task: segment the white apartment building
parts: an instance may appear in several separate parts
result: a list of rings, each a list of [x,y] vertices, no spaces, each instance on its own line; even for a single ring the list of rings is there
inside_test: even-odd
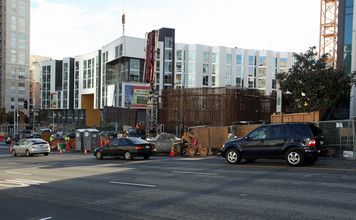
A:
[[[276,86],[275,74],[281,72],[286,72],[292,67],[293,61],[292,53],[288,52],[277,52],[266,50],[261,51],[238,48],[216,47],[195,44],[191,45],[177,44],[176,48],[176,77],[175,88],[181,88],[223,87],[228,86],[243,88],[247,88],[263,90],[267,95],[276,91]]]
[[[86,116],[88,119],[88,111],[93,110],[93,115],[89,118],[100,118],[95,110],[103,110],[106,106],[111,107],[145,109],[144,101],[149,90],[149,84],[144,83],[145,45],[145,39],[123,36],[104,46],[98,50],[88,54],[76,56],[75,58],[66,58],[61,61],[53,60],[43,62],[42,79],[42,108],[55,110],[50,113],[54,119],[55,113],[73,118],[66,122],[77,122],[84,119],[83,110],[87,110]],[[262,51],[238,48],[216,47],[204,45],[175,43],[174,29],[162,28],[160,32],[157,54],[157,66],[156,71],[157,75],[157,94],[161,94],[161,89],[172,88],[187,88],[220,87],[228,86],[263,90],[268,95],[276,92],[277,87],[275,77],[277,72],[285,72],[292,67],[293,62],[292,53],[288,52],[278,52],[266,50]]]

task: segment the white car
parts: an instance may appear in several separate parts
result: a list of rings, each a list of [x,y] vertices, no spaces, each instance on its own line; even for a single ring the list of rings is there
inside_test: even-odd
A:
[[[17,156],[19,154],[24,154],[28,157],[29,157],[34,154],[43,154],[47,157],[50,152],[50,146],[48,142],[42,139],[41,139],[35,138],[37,139],[23,139],[18,142],[19,143],[13,146],[12,152],[13,156]]]

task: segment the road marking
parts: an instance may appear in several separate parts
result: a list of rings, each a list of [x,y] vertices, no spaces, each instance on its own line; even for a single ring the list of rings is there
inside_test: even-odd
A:
[[[171,171],[174,173],[189,174],[204,175],[213,175],[217,176],[219,174],[215,173],[209,173],[195,172],[191,172],[177,171]]]
[[[45,217],[47,218],[38,219],[41,220],[45,220],[52,219],[52,217]]]
[[[180,158],[179,160],[195,161],[198,160],[205,160],[209,158],[203,157],[201,158]]]
[[[29,187],[31,185],[39,185],[44,183],[48,183],[49,182],[41,181],[32,180],[24,179],[13,179],[15,180],[10,180],[0,181],[0,186],[7,187]]]
[[[0,146],[0,148],[5,149],[9,149],[9,147]]]
[[[17,172],[7,171],[6,173],[10,174],[23,175],[33,175],[31,174],[25,173],[21,173]]]
[[[154,188],[157,186],[153,185],[141,184],[134,183],[120,182],[110,181],[111,184],[115,184],[128,185],[136,186],[147,187]]]
[[[293,169],[301,169],[318,170],[323,170],[340,171],[356,171],[356,169],[348,168],[339,168],[321,167],[296,167],[284,166],[266,165],[240,165],[222,164],[213,164],[215,165],[219,165],[231,167],[239,167],[250,168],[248,167],[255,168],[276,168]]]

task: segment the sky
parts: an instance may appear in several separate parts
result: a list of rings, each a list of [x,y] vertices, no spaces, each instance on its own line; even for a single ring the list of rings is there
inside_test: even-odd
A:
[[[45,56],[57,59],[87,54],[99,49],[123,35],[121,17],[124,11],[126,17],[125,36],[144,38],[146,33],[163,27],[174,28],[176,36],[176,43],[197,44],[216,46],[235,47],[249,49],[296,52],[298,53],[306,51],[311,46],[318,46],[319,42],[320,12],[320,0],[186,0],[107,0],[103,1],[93,0],[31,0],[31,54]]]

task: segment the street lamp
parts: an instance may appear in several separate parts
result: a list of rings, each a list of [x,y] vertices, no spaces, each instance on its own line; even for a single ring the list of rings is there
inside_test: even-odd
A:
[[[14,136],[17,130],[18,132],[19,125],[18,120],[18,115],[19,117],[18,112],[18,111],[14,105]],[[23,76],[22,80],[23,79],[24,80],[29,78],[29,76]]]
[[[56,115],[54,111],[53,112],[53,121],[52,125],[53,129],[52,129],[54,133],[55,128],[54,124],[54,120]]]

